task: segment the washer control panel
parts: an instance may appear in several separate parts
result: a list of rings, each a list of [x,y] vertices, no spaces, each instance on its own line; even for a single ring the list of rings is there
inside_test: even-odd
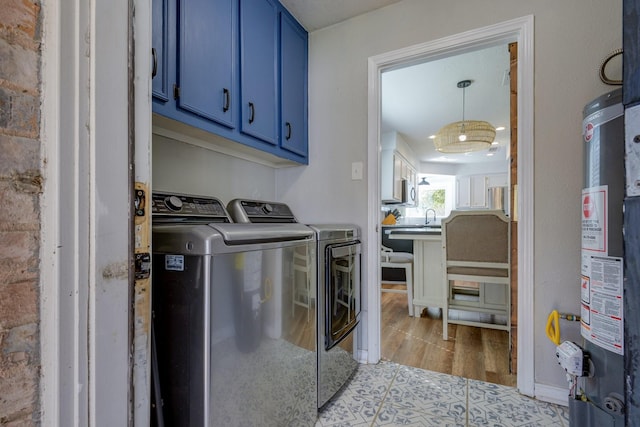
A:
[[[233,220],[237,223],[297,223],[296,219],[289,207],[283,203],[254,200],[234,199],[227,205],[227,209]]]
[[[219,222],[230,223],[231,220],[222,202],[216,198],[211,197],[159,192],[152,193],[152,216],[154,219],[171,218],[199,218],[211,222]]]

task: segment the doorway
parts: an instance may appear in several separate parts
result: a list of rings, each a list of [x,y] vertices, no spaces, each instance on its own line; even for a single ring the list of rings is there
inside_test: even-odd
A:
[[[516,355],[510,351],[510,337],[516,330],[516,322],[511,322],[502,309],[480,303],[482,285],[471,282],[457,285],[455,289],[464,289],[464,293],[456,293],[456,299],[464,299],[472,311],[449,310],[449,339],[443,340],[441,297],[434,303],[441,281],[440,267],[426,267],[435,257],[440,258],[440,236],[435,236],[434,251],[424,258],[424,242],[399,235],[388,235],[399,227],[428,224],[435,228],[455,209],[485,209],[494,207],[487,195],[489,187],[508,193],[510,171],[516,164],[511,147],[511,129],[517,119],[510,111],[513,81],[509,76],[517,74],[517,63],[511,60],[509,44],[502,42],[496,45],[415,64],[397,65],[381,74],[381,173],[382,201],[388,196],[383,189],[389,178],[404,174],[411,183],[416,195],[412,202],[401,205],[383,205],[383,218],[388,207],[395,208],[402,214],[395,225],[382,225],[381,243],[395,252],[413,252],[413,290],[408,312],[416,305],[415,316],[407,315],[407,302],[396,293],[406,288],[400,284],[389,290],[400,271],[396,268],[382,270],[381,319],[381,357],[385,360],[428,370],[509,386],[515,386],[516,377],[510,366]],[[475,149],[466,149],[464,153],[437,151],[435,135],[445,124],[460,121],[461,115],[467,119],[482,120],[495,129],[495,136]],[[413,175],[400,170],[388,160],[404,155],[402,161],[417,172]],[[480,329],[463,322],[479,322],[491,324]],[[428,310],[422,309],[428,301],[435,305]],[[475,245],[483,245],[487,242],[466,242]],[[457,83],[461,81],[469,83],[461,88]],[[479,311],[475,311],[473,301],[477,301]],[[503,207],[506,215],[510,214],[509,207]],[[508,286],[498,285],[506,293]],[[511,304],[512,311],[516,313],[516,304]]]
[[[517,210],[519,214],[518,240],[519,244],[517,277],[519,286],[517,302],[519,331],[517,349],[517,386],[522,394],[533,395],[533,356],[522,351],[523,348],[533,348],[533,280],[532,276],[533,232],[533,189],[532,185],[533,163],[533,16],[528,16],[503,23],[369,58],[369,134],[368,157],[370,165],[379,165],[369,169],[369,201],[370,212],[378,212],[381,200],[380,195],[379,167],[381,74],[386,70],[472,51],[499,43],[517,42],[520,47],[518,54],[518,104],[517,139],[520,162],[517,177],[519,184]],[[378,237],[367,242],[368,260],[374,280],[368,290],[368,361],[377,362],[381,356],[381,312],[379,254],[381,238],[378,215],[370,215],[368,227],[369,235]]]

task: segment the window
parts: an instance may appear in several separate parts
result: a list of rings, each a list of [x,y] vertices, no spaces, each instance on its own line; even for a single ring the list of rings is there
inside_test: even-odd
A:
[[[418,191],[419,199],[419,207],[425,209],[431,209],[435,210],[437,216],[441,217],[446,216],[445,211],[445,207],[446,191],[444,188],[432,189],[428,188],[428,186],[421,186]]]
[[[430,185],[417,185],[418,197],[418,207],[406,208],[405,215],[409,218],[426,218],[426,213],[427,209],[434,209],[436,213],[436,218],[443,218],[448,216],[454,205],[455,181],[455,176],[443,175],[430,175],[418,174],[418,182],[420,182],[424,176]],[[429,214],[431,219],[432,214],[430,210]]]

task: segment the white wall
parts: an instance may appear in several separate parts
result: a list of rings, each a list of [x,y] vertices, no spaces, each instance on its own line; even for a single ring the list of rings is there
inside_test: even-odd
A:
[[[459,165],[455,164],[451,164],[430,162],[421,162],[420,167],[419,174],[432,174],[447,175],[451,175],[455,176]]]
[[[460,164],[456,169],[456,175],[490,174],[499,173],[510,173],[510,168],[509,170],[510,165],[508,159],[503,161],[490,162],[484,163],[480,163]]]
[[[599,81],[597,71],[600,61],[613,49],[621,47],[622,0],[606,2],[591,0],[516,2],[509,0],[430,2],[422,0],[405,0],[396,4],[310,34],[309,83],[310,167],[276,170],[277,195],[292,206],[298,216],[309,222],[342,221],[354,222],[365,228],[367,217],[367,182],[350,180],[351,161],[364,161],[365,168],[378,166],[366,164],[367,118],[367,59],[372,56],[531,14],[535,16],[535,214],[535,349],[535,380],[539,383],[566,388],[564,377],[555,359],[553,345],[545,338],[544,329],[547,314],[554,308],[568,312],[579,312],[579,264],[580,232],[579,209],[582,174],[581,110],[588,101],[612,89]],[[563,328],[563,339],[578,339],[575,329]]]
[[[275,197],[275,172],[272,168],[219,153],[162,136],[153,134],[152,157],[153,171],[152,175],[153,189],[216,197],[226,204],[234,198],[243,198],[274,201]]]

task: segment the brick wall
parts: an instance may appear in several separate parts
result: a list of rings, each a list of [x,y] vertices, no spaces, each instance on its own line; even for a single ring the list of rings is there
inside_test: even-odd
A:
[[[39,425],[39,376],[40,372],[39,335],[39,247],[40,225],[39,197],[41,192],[40,153],[40,96],[41,18],[40,1],[20,0],[0,0],[0,425]]]

